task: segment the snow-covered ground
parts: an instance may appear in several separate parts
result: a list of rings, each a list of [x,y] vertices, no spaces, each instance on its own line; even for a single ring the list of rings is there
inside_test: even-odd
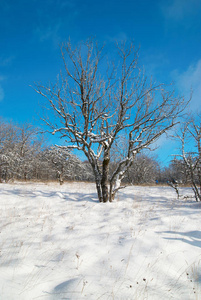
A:
[[[177,200],[175,191],[168,187],[129,187],[120,192],[115,202],[103,204],[98,202],[94,185],[86,183],[67,183],[60,187],[56,184],[21,184],[0,184],[0,300],[65,299],[155,299],[187,299],[201,299],[201,204],[191,200]],[[187,189],[185,193],[192,193]]]

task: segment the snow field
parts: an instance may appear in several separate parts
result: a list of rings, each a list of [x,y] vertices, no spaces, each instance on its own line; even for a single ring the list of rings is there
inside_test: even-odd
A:
[[[169,187],[128,187],[119,193],[115,202],[111,203],[98,203],[96,194],[95,185],[88,183],[66,183],[62,186],[55,184],[41,184],[37,183],[27,184],[17,183],[15,184],[1,184],[0,189],[0,299],[4,300],[53,299],[162,299],[201,299],[201,243],[200,216],[201,204],[191,200],[177,200],[174,191]],[[186,189],[185,193],[191,194],[190,189]]]

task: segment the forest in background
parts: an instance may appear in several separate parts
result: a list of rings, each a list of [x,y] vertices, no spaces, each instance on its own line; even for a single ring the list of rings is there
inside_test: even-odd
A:
[[[65,181],[87,181],[91,182],[95,181],[93,171],[88,161],[82,161],[66,147],[51,145],[47,144],[45,136],[39,132],[39,129],[30,124],[24,124],[20,125],[0,119],[0,182],[7,182],[15,180],[26,181],[32,180],[43,181],[53,181],[57,180],[61,184]],[[175,157],[170,163],[168,167],[164,167],[158,162],[154,152],[146,152],[137,155],[131,167],[128,171],[124,179],[125,183],[136,185],[141,184],[165,184],[170,181],[177,181],[184,185],[190,184],[190,179],[188,171],[185,166],[183,160]],[[110,173],[112,173],[118,161],[118,153],[115,153],[112,158],[113,160],[110,169]]]

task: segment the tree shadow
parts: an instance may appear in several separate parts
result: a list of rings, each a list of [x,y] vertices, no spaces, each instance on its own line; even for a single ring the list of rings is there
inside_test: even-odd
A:
[[[143,190],[142,187],[137,186],[133,186],[132,189],[133,189],[132,194],[130,191],[125,193],[121,192],[119,192],[123,194],[120,194],[120,198],[125,198],[125,196],[131,199],[136,203],[142,203],[146,206],[151,206],[149,205],[157,206],[156,210],[158,211],[156,212],[161,212],[166,211],[166,213],[171,212],[171,214],[175,212],[175,215],[178,211],[182,214],[186,215],[190,215],[194,214],[196,208],[197,209],[201,209],[201,202],[196,202],[194,198],[186,199],[177,199],[176,194],[174,196],[174,192],[173,192],[171,187],[147,187],[145,186]],[[189,192],[189,188],[184,188],[184,190],[188,190]],[[136,189],[136,195],[135,192],[135,187]],[[159,191],[160,188],[160,193]]]
[[[174,231],[166,231],[158,232],[156,233],[161,233],[169,235],[177,235],[181,237],[169,237],[167,236],[162,238],[169,240],[181,241],[191,245],[197,247],[201,248],[201,231],[197,231],[199,230],[195,231],[182,232]]]
[[[56,190],[54,191],[50,191],[36,190],[26,190],[18,188],[16,189],[6,189],[1,192],[1,195],[11,195],[18,196],[24,198],[24,197],[31,198],[36,198],[40,197],[47,198],[59,198],[65,201],[80,202],[86,202],[99,203],[96,193],[84,191],[83,192],[79,192],[63,191]]]

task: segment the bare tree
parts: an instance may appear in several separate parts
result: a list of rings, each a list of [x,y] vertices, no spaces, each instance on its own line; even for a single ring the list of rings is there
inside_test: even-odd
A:
[[[32,172],[36,157],[38,152],[41,151],[41,146],[43,141],[37,136],[38,130],[30,124],[19,125],[12,122],[6,122],[0,119],[0,181],[7,181],[11,179],[22,179],[26,180],[32,178]]]
[[[144,154],[145,153],[139,153],[141,154],[137,155],[132,165],[128,171],[124,180],[128,181],[130,183],[134,184],[155,183],[158,177],[159,169],[160,169],[159,164],[156,159],[152,156]]]
[[[154,84],[145,77],[138,64],[138,52],[132,43],[128,45],[117,45],[117,62],[107,67],[103,54],[103,48],[99,48],[95,42],[90,40],[85,43],[81,43],[77,48],[73,48],[70,42],[63,44],[61,51],[65,69],[62,75],[58,78],[57,83],[47,86],[37,85],[36,91],[47,99],[47,115],[43,118],[52,134],[59,133],[61,137],[65,139],[67,143],[66,147],[83,151],[93,169],[99,201],[104,202],[113,200],[117,191],[122,188],[121,183],[127,171],[132,164],[137,154],[149,146],[164,133],[175,125],[178,117],[185,107],[184,99],[174,95],[174,91],[166,91],[163,85]],[[113,172],[109,177],[109,168],[111,160],[111,151],[122,135],[126,141],[127,147]],[[54,112],[54,117],[50,115]]]
[[[195,195],[196,201],[201,201],[201,115],[199,114],[198,116],[192,117],[187,121],[186,121],[177,137],[181,142],[181,154],[176,156],[181,157],[183,161],[185,168],[185,172],[190,182]],[[189,145],[192,148],[189,151]]]
[[[18,169],[16,171],[16,175],[20,178],[26,181],[26,180],[31,178],[32,176],[32,172],[37,154],[41,151],[42,147],[43,142],[44,144],[43,136],[38,134],[39,130],[39,129],[34,127],[33,125],[29,123],[24,123],[26,124],[19,125],[15,125],[17,133],[17,140],[15,145],[16,149],[16,151],[18,154],[20,162]]]
[[[0,180],[2,183],[2,180],[7,181],[12,178],[13,178],[16,170],[16,167],[19,162],[19,156],[16,150],[17,136],[17,132],[16,128],[12,122],[8,123],[7,123],[2,120],[0,120]]]
[[[60,147],[52,146],[52,147],[45,149],[42,153],[41,158],[43,162],[43,167],[46,171],[46,173],[49,173],[49,177],[53,179],[57,178],[59,181],[60,185],[62,185],[64,181],[64,179],[78,179],[81,174],[85,173],[84,166],[78,158],[78,157],[72,154],[70,150],[65,147]],[[77,177],[76,175],[77,172]]]
[[[185,164],[182,158],[178,158],[177,156],[172,159],[168,167],[165,168],[163,174],[163,178],[164,176],[166,180],[173,182],[176,180],[178,183],[179,184],[185,184],[183,185],[189,184],[190,181],[189,180],[188,172],[186,168]]]

